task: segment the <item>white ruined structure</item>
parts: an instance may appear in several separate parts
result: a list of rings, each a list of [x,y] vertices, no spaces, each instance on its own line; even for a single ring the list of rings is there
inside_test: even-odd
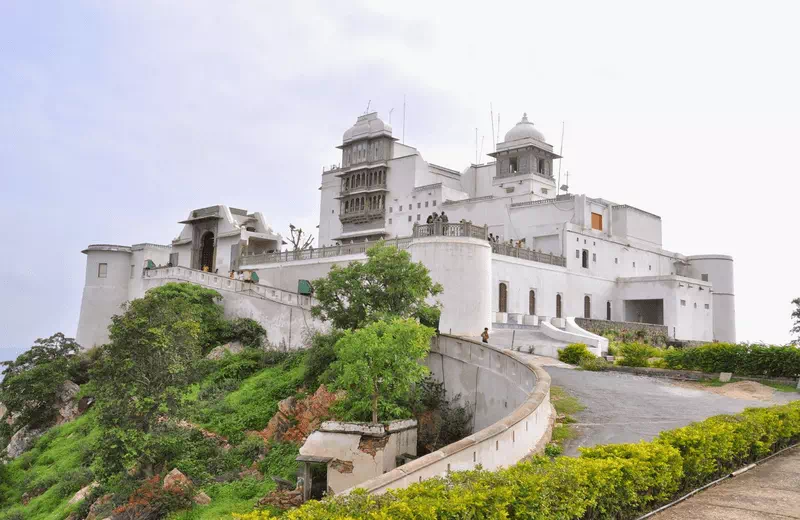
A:
[[[281,252],[281,237],[269,228],[261,215],[219,205],[191,211],[178,238],[169,246],[146,244],[127,246],[93,245],[87,248],[86,280],[77,340],[86,347],[106,341],[109,319],[124,301],[143,295],[148,288],[171,280],[196,282],[220,290],[228,315],[253,317],[266,325],[271,342],[294,348],[301,345],[303,328],[318,327],[307,312],[312,302],[302,283],[324,276],[332,265],[365,259],[365,248],[378,239],[408,250],[415,261],[422,261],[444,288],[440,331],[475,337],[485,328],[525,328],[542,340],[531,345],[535,352],[553,356],[560,345],[579,340],[601,354],[608,342],[581,329],[581,319],[645,323],[677,340],[736,341],[732,257],[717,254],[688,256],[662,249],[661,217],[630,205],[580,194],[561,194],[553,175],[556,152],[525,114],[490,155],[495,162],[471,165],[461,172],[426,162],[418,150],[396,141],[389,126],[372,113],[361,116],[343,135],[341,165],[322,172],[318,248],[299,252]],[[259,282],[253,285],[228,278],[231,269],[258,273]],[[148,260],[168,268],[146,269]],[[442,219],[427,223],[434,212]]]

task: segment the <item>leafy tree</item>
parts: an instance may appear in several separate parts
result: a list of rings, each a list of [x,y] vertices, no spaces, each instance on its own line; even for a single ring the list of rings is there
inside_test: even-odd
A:
[[[0,363],[6,367],[3,371],[3,379],[0,383],[0,400],[6,405],[9,414],[14,413],[20,414],[14,427],[28,425],[35,427],[47,425],[53,421],[57,412],[54,406],[59,389],[67,379],[76,362],[80,347],[72,338],[68,338],[59,332],[48,338],[37,339],[32,347],[12,361]]]
[[[230,322],[230,339],[240,341],[244,347],[258,349],[263,348],[266,341],[266,330],[255,320],[248,318],[236,318]]]
[[[800,298],[796,298],[791,302],[795,307],[791,315],[793,321],[793,325],[790,331],[791,333],[796,335],[796,338],[792,340],[792,344],[797,345],[800,341]]]
[[[337,359],[333,367],[337,376],[333,388],[347,390],[347,396],[339,403],[338,409],[350,420],[363,420],[371,415],[372,423],[378,422],[379,418],[385,420],[408,417],[411,412],[401,404],[407,402],[412,386],[424,378],[429,370],[419,362],[428,354],[431,338],[436,331],[411,319],[396,318],[390,322],[378,321],[355,331],[347,331],[335,345]]]
[[[415,317],[429,326],[438,321],[439,303],[432,305],[426,302],[442,292],[442,286],[432,281],[427,268],[421,262],[413,263],[408,252],[380,242],[367,251],[367,262],[352,262],[346,267],[334,266],[325,278],[314,281],[315,296],[318,302],[312,309],[312,315],[326,321],[331,321],[335,328],[354,330],[372,322],[393,317]]]
[[[310,340],[311,346],[307,349],[305,359],[304,384],[312,390],[317,388],[322,384],[330,383],[334,377],[332,366],[336,360],[335,344],[342,337],[343,332],[339,330],[334,330],[325,334],[316,332]]]
[[[109,344],[103,347],[100,361],[93,370],[93,378],[96,384],[100,423],[104,432],[98,450],[102,465],[101,472],[114,473],[137,461],[146,474],[153,474],[157,442],[151,432],[161,416],[176,411],[184,388],[193,381],[197,362],[220,328],[221,310],[216,303],[220,296],[215,291],[188,284],[171,284],[149,290],[143,298],[126,303],[124,314],[112,317]]]

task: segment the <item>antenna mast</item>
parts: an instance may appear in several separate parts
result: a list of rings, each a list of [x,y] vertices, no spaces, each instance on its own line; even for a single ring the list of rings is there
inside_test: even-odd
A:
[[[497,138],[499,141],[500,127],[500,113],[498,113],[497,120]]]
[[[564,158],[559,158],[558,181],[559,188],[556,193],[557,197],[561,189],[560,179],[561,175],[561,165]],[[559,155],[562,157],[563,153],[564,131],[565,127],[564,121],[562,121],[562,128],[561,141]],[[568,178],[567,183],[568,185]]]
[[[366,115],[368,112],[369,114],[370,103],[371,105],[371,100],[368,100],[368,103],[366,109],[364,113]]]
[[[406,110],[406,96],[404,93],[403,110],[403,117],[402,134],[402,138],[401,143],[405,144],[404,143],[405,130]]]
[[[494,119],[492,103],[490,101],[490,119],[492,130],[492,135],[493,151],[496,152],[496,143],[495,130]]]
[[[478,129],[476,126],[475,133],[475,163],[473,164],[478,164]]]
[[[482,153],[484,142],[485,136],[481,136],[481,139],[480,154],[479,156],[482,160],[483,156],[483,151]]]
[[[392,113],[394,109],[395,108],[393,108],[389,110],[388,117],[389,121],[388,122],[391,126],[391,119]]]

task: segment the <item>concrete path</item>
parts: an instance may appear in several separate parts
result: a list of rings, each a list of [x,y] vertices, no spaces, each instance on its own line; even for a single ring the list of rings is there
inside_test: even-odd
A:
[[[573,415],[578,422],[572,425],[579,436],[564,443],[565,455],[578,455],[578,447],[598,444],[635,442],[653,439],[660,431],[681,427],[714,415],[738,413],[749,407],[770,406],[800,399],[800,393],[775,392],[770,401],[736,399],[719,395],[703,390],[684,388],[666,380],[615,372],[591,372],[544,365],[554,384],[561,387],[574,396],[587,408]]]
[[[800,519],[800,448],[795,448],[760,465],[754,469],[701,492],[683,502],[652,517],[655,520],[716,519],[737,520],[763,520]]]

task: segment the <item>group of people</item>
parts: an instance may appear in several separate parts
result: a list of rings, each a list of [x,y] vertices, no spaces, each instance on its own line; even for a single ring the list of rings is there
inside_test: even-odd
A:
[[[501,242],[499,236],[495,236],[493,233],[489,233],[487,240],[492,243],[502,243],[508,247],[525,248],[526,239],[517,240],[516,242],[512,239],[508,240],[507,245],[504,240]]]
[[[435,212],[428,216],[426,222],[427,224],[431,224],[435,222],[441,222],[445,223],[449,222],[449,219],[443,210],[440,215]]]
[[[238,274],[235,270],[231,270],[229,274],[230,279],[234,280],[245,281],[243,282],[251,281],[251,277],[250,277],[249,273],[245,273],[245,271],[239,271]]]

